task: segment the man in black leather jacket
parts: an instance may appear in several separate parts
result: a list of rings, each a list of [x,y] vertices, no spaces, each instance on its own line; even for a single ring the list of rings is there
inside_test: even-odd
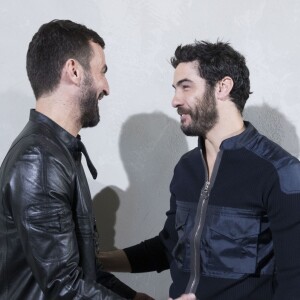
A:
[[[98,247],[95,222],[92,212],[92,201],[87,181],[81,162],[81,157],[83,152],[93,177],[96,178],[97,173],[78,134],[81,128],[95,126],[99,121],[98,101],[109,94],[109,86],[105,75],[107,68],[103,50],[105,45],[103,39],[95,32],[82,25],[66,20],[55,20],[41,26],[30,43],[27,55],[27,73],[36,98],[36,109],[31,111],[29,121],[23,130],[13,143],[2,164],[0,172],[0,283],[0,299],[115,299],[152,299],[146,295],[137,293],[121,282],[111,274],[102,271],[95,255]]]

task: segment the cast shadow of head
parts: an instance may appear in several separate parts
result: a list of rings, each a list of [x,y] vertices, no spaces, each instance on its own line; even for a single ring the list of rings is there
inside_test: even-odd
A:
[[[174,167],[181,155],[188,151],[188,147],[186,138],[180,129],[180,123],[160,112],[154,112],[154,113],[134,115],[125,122],[122,128],[119,141],[120,154],[128,177],[128,187],[125,191],[115,186],[108,186],[95,195],[93,202],[99,232],[101,247],[102,250],[108,250],[115,249],[115,233],[114,229],[116,222],[117,211],[118,213],[118,233],[126,239],[134,238],[138,239],[139,233],[145,239],[147,234],[151,235],[157,229],[155,220],[158,211],[164,219],[169,202],[169,190],[168,190]],[[118,212],[121,201],[122,207]]]
[[[270,139],[278,144],[287,151],[293,155],[298,158],[299,156],[299,139],[297,135],[295,126],[292,125],[284,115],[274,108],[273,108],[266,104],[261,105],[263,106],[250,106],[245,109],[244,114],[244,119],[250,121],[258,130],[258,131],[266,136]]]

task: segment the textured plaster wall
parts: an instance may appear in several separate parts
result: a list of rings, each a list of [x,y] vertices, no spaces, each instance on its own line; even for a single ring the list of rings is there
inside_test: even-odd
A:
[[[81,131],[82,137],[100,174],[95,182],[87,172],[93,198],[103,249],[108,249],[125,247],[156,235],[162,227],[169,201],[168,187],[175,163],[182,154],[196,145],[196,138],[187,139],[179,130],[178,116],[170,104],[173,95],[172,80],[173,70],[168,61],[177,45],[192,42],[196,39],[230,41],[232,45],[246,56],[251,75],[252,94],[246,107],[244,117],[254,123],[259,129],[299,158],[300,112],[299,82],[300,74],[300,5],[299,0],[230,0],[226,1],[216,0],[205,1],[197,0],[47,0],[1,0],[0,11],[0,99],[1,103],[0,118],[0,157],[1,161],[14,138],[27,121],[29,109],[34,106],[34,99],[25,71],[25,57],[28,43],[41,24],[55,18],[71,19],[83,23],[99,32],[106,40],[106,56],[109,70],[108,77],[112,94],[100,103],[101,123],[95,128]],[[160,274],[155,273],[141,274],[116,274],[134,288],[148,293],[156,299],[166,299],[170,280],[168,270]]]

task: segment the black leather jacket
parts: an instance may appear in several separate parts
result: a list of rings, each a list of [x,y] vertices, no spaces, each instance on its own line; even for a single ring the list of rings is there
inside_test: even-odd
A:
[[[40,299],[123,299],[97,282],[102,280],[109,288],[113,287],[120,288],[118,281],[113,275],[99,271],[96,264],[94,238],[94,229],[95,223],[92,212],[92,202],[88,185],[81,162],[81,153],[78,147],[78,140],[44,115],[32,110],[27,125],[13,143],[1,166],[0,175],[1,192],[0,197],[0,299],[24,299],[33,300]]]

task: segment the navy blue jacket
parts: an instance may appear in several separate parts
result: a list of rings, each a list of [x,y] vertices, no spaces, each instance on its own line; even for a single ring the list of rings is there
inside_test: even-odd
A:
[[[246,130],[239,135],[223,141],[221,145],[210,181],[208,181],[201,138],[198,147],[185,154],[176,165],[170,188],[171,194],[170,207],[164,227],[158,236],[135,246],[124,249],[131,263],[133,272],[159,271],[170,268],[173,283],[170,288],[170,297],[175,298],[186,292],[194,292],[200,300],[236,300],[240,299],[255,300],[287,300],[300,299],[300,162],[276,144],[260,134],[250,123],[245,122]]]

